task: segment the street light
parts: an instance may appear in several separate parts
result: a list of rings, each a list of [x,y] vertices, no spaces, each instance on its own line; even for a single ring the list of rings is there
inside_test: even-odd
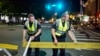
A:
[[[83,18],[84,23],[85,22],[88,22],[89,20],[89,16],[86,16],[86,14]]]

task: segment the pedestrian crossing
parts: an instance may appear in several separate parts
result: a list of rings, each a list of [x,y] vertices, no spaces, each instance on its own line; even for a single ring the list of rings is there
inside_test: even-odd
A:
[[[100,42],[100,37],[99,36],[100,34],[92,31],[90,30],[83,30],[84,32],[86,32],[86,33],[78,33],[79,31],[75,33],[75,36],[78,41],[88,41],[88,42]],[[89,35],[89,38],[88,37],[87,34]],[[86,33],[88,33],[86,34]]]

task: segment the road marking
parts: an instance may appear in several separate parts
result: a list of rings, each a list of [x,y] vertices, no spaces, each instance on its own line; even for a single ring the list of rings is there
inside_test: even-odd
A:
[[[87,41],[96,41],[100,42],[100,40],[96,39],[87,39],[77,38],[77,40],[81,40],[84,41],[82,40]]]
[[[100,37],[91,37],[89,38],[100,39]]]
[[[79,38],[84,37],[88,37],[86,36],[74,36],[77,37],[81,37]]]
[[[91,42],[93,43],[87,42],[79,42],[75,43],[69,42],[59,42],[58,45],[54,45],[54,43],[52,42],[32,42],[30,46],[30,47],[35,48],[64,48],[75,49],[79,48],[80,49],[100,49],[100,43],[95,43]],[[23,45],[25,47],[27,42],[24,42]]]
[[[79,35],[83,36],[86,36],[86,34],[76,34],[75,32],[76,37],[77,35],[81,36]]]
[[[8,44],[0,43],[0,48],[4,48],[9,49],[18,50],[18,46],[16,45]]]

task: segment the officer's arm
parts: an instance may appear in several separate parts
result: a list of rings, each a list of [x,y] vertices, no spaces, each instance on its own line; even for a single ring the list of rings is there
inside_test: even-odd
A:
[[[26,29],[23,29],[23,41],[25,41],[25,38],[27,31]]]
[[[38,29],[38,32],[33,36],[36,37],[40,34],[41,34],[41,29]]]
[[[71,25],[71,29],[74,33],[75,31],[75,30],[72,24]]]
[[[57,39],[55,33],[56,26],[56,22],[54,22],[52,26],[51,32],[55,42],[56,40],[57,42]]]
[[[72,42],[77,42],[76,38],[74,34],[70,29],[68,32],[69,37],[74,41]]]
[[[52,35],[54,39],[54,40],[58,40],[57,39],[55,35],[55,29],[52,28],[51,31]]]

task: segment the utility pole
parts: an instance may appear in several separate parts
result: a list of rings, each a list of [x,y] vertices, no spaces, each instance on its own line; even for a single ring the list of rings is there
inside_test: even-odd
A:
[[[80,0],[80,13],[83,17],[83,2],[84,1]]]
[[[95,5],[96,5],[95,9],[96,7],[95,12],[95,29],[97,29],[98,25],[97,21],[99,10],[99,0],[95,0]]]
[[[100,1],[100,0],[97,0],[97,12],[99,15],[100,11],[100,3],[99,5]]]

